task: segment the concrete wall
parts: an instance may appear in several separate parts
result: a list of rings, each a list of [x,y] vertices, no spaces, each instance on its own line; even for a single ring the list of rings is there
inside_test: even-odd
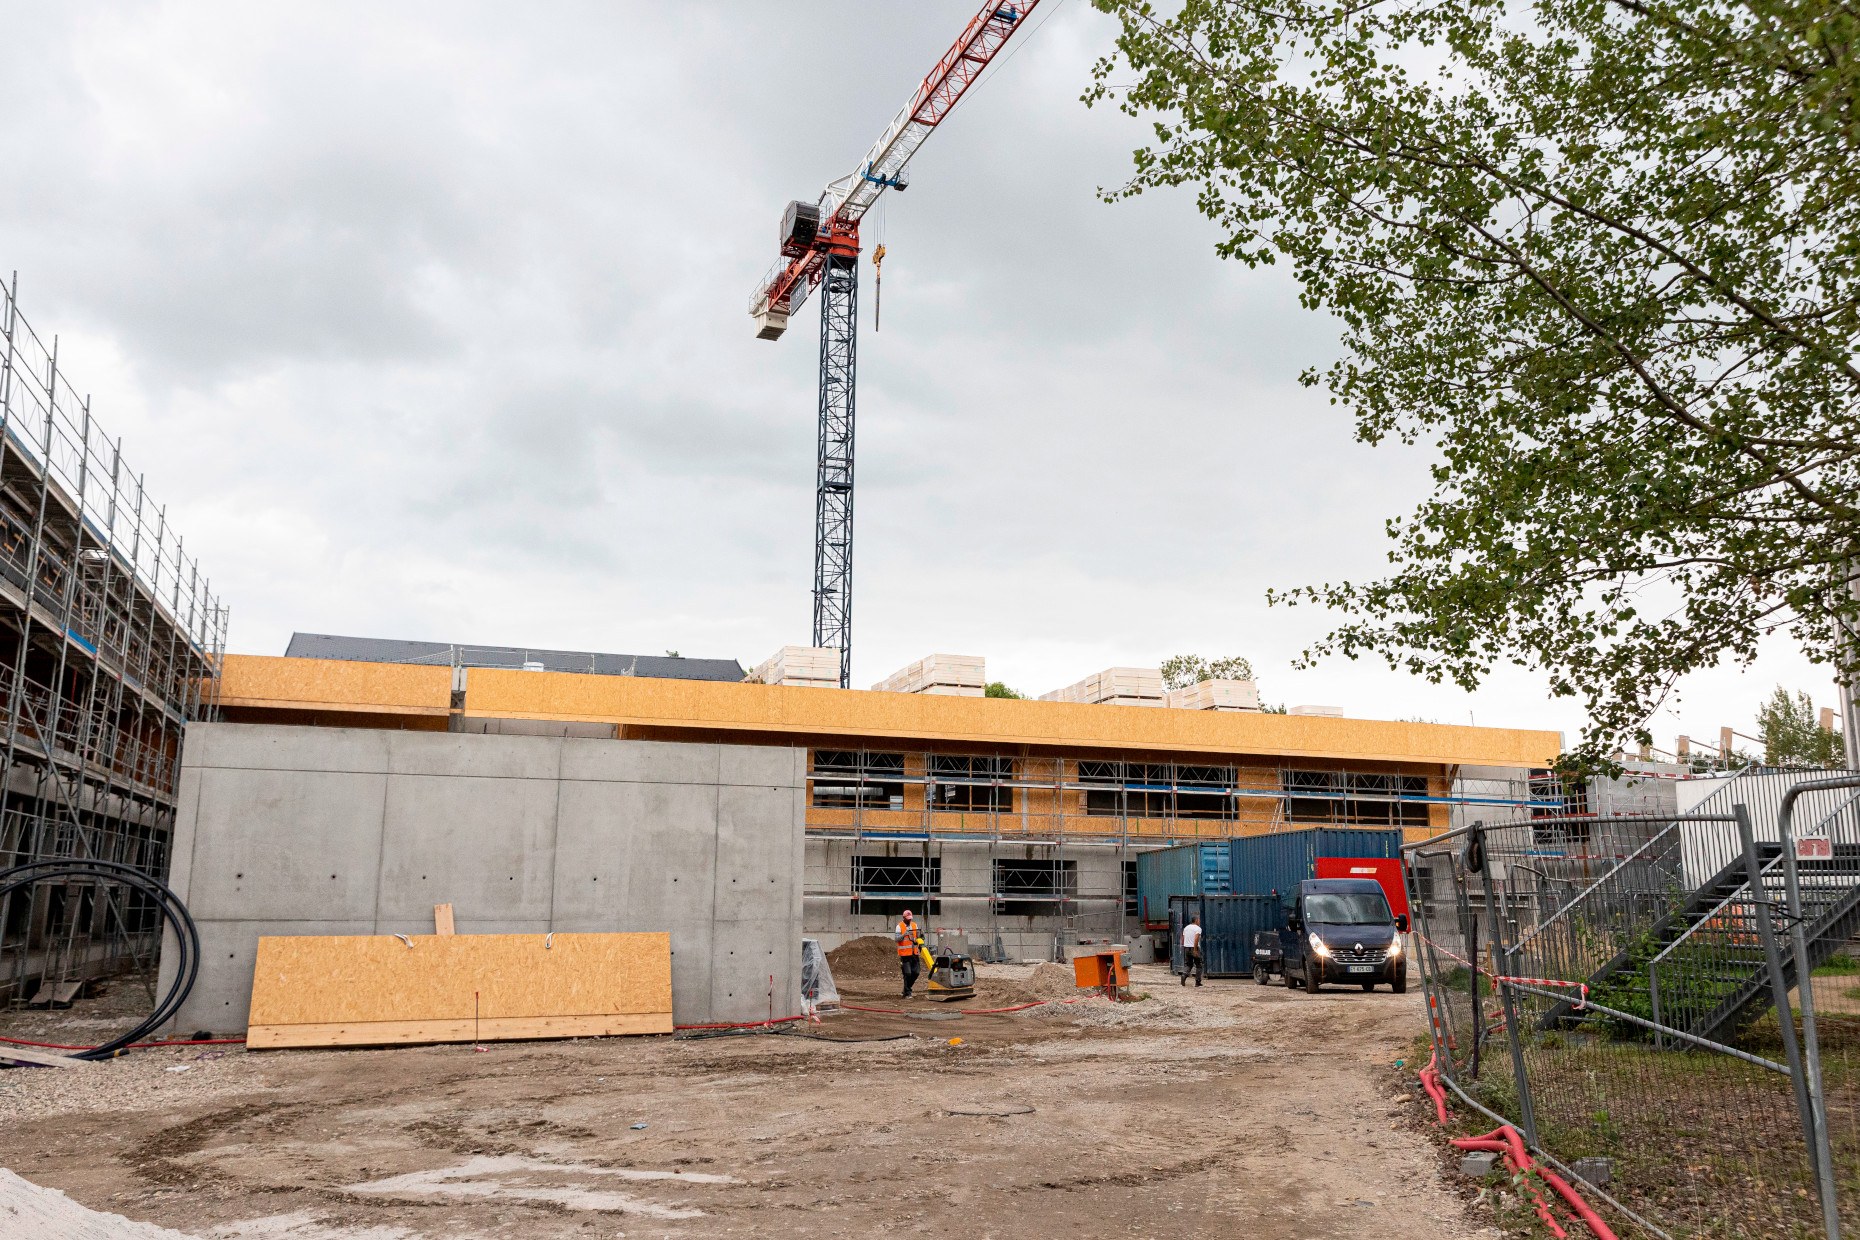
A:
[[[203,946],[202,973],[173,1027],[227,1033],[245,1027],[256,944],[259,935],[432,933],[434,904],[453,903],[459,933],[539,933],[549,931],[670,931],[672,948],[674,1018],[679,1024],[760,1019],[777,1016],[799,1013],[805,751],[784,748],[196,722],[187,728],[170,882],[199,924]]]

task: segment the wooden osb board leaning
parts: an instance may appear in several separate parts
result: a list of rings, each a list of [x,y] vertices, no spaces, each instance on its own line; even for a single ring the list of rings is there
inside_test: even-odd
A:
[[[369,1045],[661,1033],[672,1032],[669,934],[663,933],[558,933],[551,935],[316,936],[260,937],[246,1044],[251,1048]]]

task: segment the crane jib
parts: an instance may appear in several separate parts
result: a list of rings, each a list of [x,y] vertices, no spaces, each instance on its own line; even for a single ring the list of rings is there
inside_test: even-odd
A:
[[[1008,5],[993,0],[981,7],[867,153],[856,171],[827,184],[819,199],[820,216],[856,233],[857,224],[886,188],[902,190],[909,184],[904,168],[936,126],[944,120],[1041,0]],[[822,267],[814,254],[779,263],[758,285],[749,310],[764,325],[763,337],[776,339],[785,327],[785,317],[797,309],[820,279]]]

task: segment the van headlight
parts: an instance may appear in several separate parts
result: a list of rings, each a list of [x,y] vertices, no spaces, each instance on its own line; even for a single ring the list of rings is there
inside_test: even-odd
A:
[[[1331,957],[1331,951],[1321,938],[1314,931],[1308,935],[1308,942],[1312,951],[1317,955],[1327,959]]]
[[[1398,936],[1391,940],[1387,950],[1388,957],[1392,959],[1400,956],[1403,950],[1402,939]]]

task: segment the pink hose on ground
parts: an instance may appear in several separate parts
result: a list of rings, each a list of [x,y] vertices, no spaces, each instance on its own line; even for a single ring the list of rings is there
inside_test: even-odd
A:
[[[1451,1143],[1457,1148],[1503,1152],[1509,1165],[1516,1173],[1533,1172],[1556,1191],[1600,1240],[1617,1240],[1612,1230],[1573,1188],[1554,1171],[1536,1164],[1525,1148],[1520,1134],[1508,1124],[1480,1137],[1454,1139]],[[1537,1203],[1539,1213],[1559,1236],[1564,1234],[1549,1216],[1547,1206],[1539,1199]]]
[[[1506,1154],[1507,1163],[1514,1173],[1533,1172],[1558,1193],[1599,1240],[1618,1240],[1611,1228],[1559,1174],[1535,1163],[1524,1146],[1521,1135],[1509,1125],[1504,1125],[1485,1136],[1453,1139],[1451,1145],[1464,1150],[1484,1150]],[[1438,1122],[1444,1126],[1448,1121],[1445,1090],[1439,1079],[1437,1049],[1417,1075],[1435,1107]],[[1548,1206],[1533,1188],[1532,1193],[1537,1211],[1557,1237],[1566,1235],[1551,1214]]]
[[[1439,1080],[1437,1066],[1437,1050],[1428,1065],[1418,1074],[1424,1089],[1428,1093],[1436,1108],[1437,1122],[1444,1126],[1449,1122],[1445,1092]]]

